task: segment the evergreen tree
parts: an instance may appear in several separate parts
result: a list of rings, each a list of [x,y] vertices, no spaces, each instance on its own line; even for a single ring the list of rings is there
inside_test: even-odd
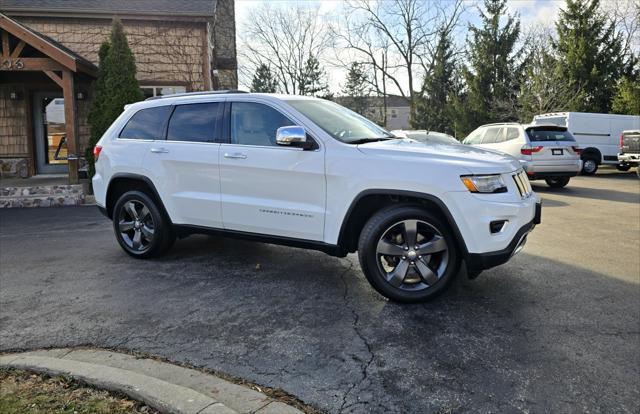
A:
[[[319,94],[322,95],[326,95],[326,91],[329,89],[325,79],[325,73],[316,57],[310,56],[307,60],[298,80],[298,93],[301,95],[306,95],[315,96]]]
[[[91,143],[94,145],[106,130],[121,113],[125,105],[142,100],[143,95],[136,77],[136,68],[134,56],[128,45],[122,24],[119,20],[114,19],[109,41],[101,46],[99,59],[100,69],[89,118],[91,129]],[[93,173],[93,159],[92,152],[93,146],[86,153],[90,168],[90,172]]]
[[[553,45],[558,58],[558,68],[562,76],[574,87],[582,91],[580,98],[570,101],[568,110],[575,111],[596,112],[607,113],[611,108],[612,98],[615,92],[617,82],[624,69],[624,57],[622,51],[622,40],[616,33],[614,25],[608,22],[606,16],[599,11],[599,0],[566,0],[566,9],[561,9],[559,19],[556,24],[557,38]]]
[[[549,50],[550,39],[545,33],[544,38],[530,46],[528,52],[523,60],[523,75],[521,81],[518,101],[519,121],[525,123],[531,122],[535,115],[550,112],[560,112],[569,110],[569,103],[584,98],[582,91],[578,88],[573,87],[563,76],[560,70],[558,61]]]
[[[277,92],[277,81],[273,75],[268,65],[262,63],[257,68],[252,80],[251,87],[251,92],[273,93]]]
[[[614,97],[612,103],[612,111],[619,114],[640,115],[640,80],[636,78],[635,80],[631,79],[627,77],[623,77],[618,83],[616,95]]]
[[[90,144],[86,154],[91,177],[94,172],[93,148],[103,134],[122,112],[125,105],[142,100],[144,98],[136,77],[136,63],[128,43],[121,22],[115,18],[111,27],[111,34],[108,42],[103,43],[98,54],[100,68],[88,120],[91,127]]]
[[[454,133],[453,99],[456,92],[455,83],[455,74],[456,70],[451,41],[449,33],[444,30],[440,30],[437,44],[430,72],[425,75],[420,95],[417,98],[415,116],[412,121],[412,127],[416,129],[422,129],[450,133]]]
[[[343,104],[350,109],[364,116],[367,108],[367,102],[370,91],[367,74],[363,69],[361,63],[353,62],[350,67],[347,76],[347,81],[342,91],[344,97],[342,101]]]
[[[105,88],[104,82],[105,78],[103,73],[105,65],[105,61],[108,54],[110,45],[109,42],[106,41],[101,44],[98,55],[99,61],[99,71],[94,90],[92,104],[88,117],[88,122],[90,126],[90,133],[89,144],[86,150],[85,157],[89,167],[88,172],[89,178],[95,174],[95,170],[93,154],[93,149],[101,137],[108,128],[110,124],[106,124],[106,119],[103,115]]]
[[[519,20],[510,15],[506,15],[506,22],[501,26],[501,17],[506,14],[506,0],[485,0],[485,10],[481,12],[482,27],[469,27],[472,34],[468,51],[469,59],[469,66],[463,70],[467,91],[462,112],[458,114],[459,123],[463,132],[468,132],[480,125],[491,122],[516,120],[517,116],[515,104],[518,86],[517,66],[516,62],[519,52],[514,49],[520,33],[520,24]]]

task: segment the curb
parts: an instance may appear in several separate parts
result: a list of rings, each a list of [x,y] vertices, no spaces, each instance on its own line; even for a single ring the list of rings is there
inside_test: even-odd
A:
[[[270,398],[262,393],[202,372],[147,358],[140,358],[130,355],[101,350],[61,348],[57,349],[0,355],[0,367],[19,369],[52,375],[65,375],[95,387],[125,394],[131,398],[142,402],[162,413],[189,414],[303,414],[298,409]]]

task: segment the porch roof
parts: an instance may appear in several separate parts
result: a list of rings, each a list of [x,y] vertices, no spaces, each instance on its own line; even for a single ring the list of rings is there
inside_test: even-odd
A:
[[[60,43],[32,29],[9,17],[4,14],[0,13],[0,28],[26,44],[41,52],[56,62],[74,72],[83,72],[95,78],[98,73],[98,67],[88,60]],[[4,50],[9,48],[9,42],[3,40],[3,54],[9,54],[9,50]]]

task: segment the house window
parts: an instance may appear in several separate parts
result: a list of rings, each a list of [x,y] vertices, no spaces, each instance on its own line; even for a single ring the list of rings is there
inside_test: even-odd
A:
[[[391,109],[391,118],[397,118],[397,113],[396,109]]]
[[[186,93],[186,86],[146,86],[146,85],[140,88],[145,98],[181,93]]]

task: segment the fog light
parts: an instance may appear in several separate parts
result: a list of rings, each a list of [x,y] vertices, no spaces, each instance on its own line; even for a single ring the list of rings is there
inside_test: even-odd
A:
[[[500,220],[498,221],[494,221],[490,222],[490,230],[491,234],[499,233],[504,227],[507,222],[507,220]]]

